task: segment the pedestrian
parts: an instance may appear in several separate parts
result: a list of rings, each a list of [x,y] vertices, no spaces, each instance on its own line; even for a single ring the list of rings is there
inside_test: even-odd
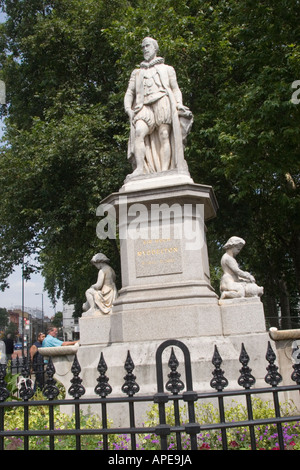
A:
[[[57,338],[58,330],[56,327],[50,327],[48,330],[48,334],[42,343],[42,347],[52,347],[67,346],[76,344],[79,341],[64,341],[60,340]]]
[[[14,342],[10,333],[9,332],[4,340],[6,353],[6,362],[11,361],[13,352],[14,352]]]
[[[45,338],[45,334],[41,332],[37,335],[37,340],[33,343],[29,351],[32,370],[35,376],[35,380],[34,391],[37,387],[42,390],[44,383],[44,361],[43,356],[39,353],[38,348],[42,348],[42,343]]]

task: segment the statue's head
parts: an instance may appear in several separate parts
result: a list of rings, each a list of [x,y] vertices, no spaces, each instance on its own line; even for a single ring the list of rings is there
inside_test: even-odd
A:
[[[225,245],[222,247],[226,250],[230,249],[231,248],[238,248],[240,251],[246,242],[241,238],[236,236],[232,236],[234,237],[229,238]]]
[[[90,262],[94,264],[103,262],[105,263],[109,263],[111,261],[102,253],[96,253],[98,254],[94,255]]]
[[[144,59],[147,61],[154,59],[159,48],[158,44],[156,40],[150,37],[147,37],[143,39],[142,44],[142,48],[144,56]]]

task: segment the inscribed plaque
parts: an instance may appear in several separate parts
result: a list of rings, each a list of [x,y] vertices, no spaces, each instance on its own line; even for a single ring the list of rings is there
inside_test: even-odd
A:
[[[143,277],[160,275],[180,273],[182,272],[182,256],[181,239],[156,239],[150,240],[137,239],[135,242],[135,254],[136,276],[139,277]]]

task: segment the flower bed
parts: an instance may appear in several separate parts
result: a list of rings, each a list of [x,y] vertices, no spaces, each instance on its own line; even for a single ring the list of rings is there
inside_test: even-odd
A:
[[[275,424],[254,426],[257,450],[279,450],[277,428]],[[250,432],[248,426],[232,428],[226,430],[228,447],[231,450],[251,450]],[[222,450],[221,430],[213,429],[209,431],[200,432],[197,436],[199,450]],[[282,424],[285,448],[289,450],[300,450],[300,422],[291,422]],[[30,408],[29,419],[29,428],[33,430],[41,430],[48,429],[49,425],[48,406],[36,406]],[[208,404],[196,404],[196,421],[202,424],[210,424],[219,423],[219,415],[217,409],[209,402]],[[23,407],[18,407],[14,409],[5,410],[5,430],[20,430],[24,429]],[[233,402],[225,408],[226,422],[239,422],[247,420],[247,409],[239,403]],[[253,419],[262,419],[274,417],[274,411],[269,402],[265,402],[259,399],[253,398]],[[159,436],[145,433],[138,436],[137,450],[160,450],[160,444]],[[110,450],[131,450],[131,436],[123,435],[108,435],[108,446]],[[100,432],[99,435],[81,435],[81,450],[103,450],[103,437]],[[54,417],[55,429],[75,429],[75,417],[61,414],[57,406],[54,410]],[[76,448],[76,436],[63,435],[54,437],[56,450],[72,450]],[[29,450],[49,450],[49,437],[30,436],[29,441]],[[81,429],[101,429],[101,420],[95,416],[84,416],[81,412]],[[23,438],[9,437],[5,439],[5,450],[20,450],[24,448]],[[158,412],[157,405],[153,405],[147,414],[147,419],[144,424],[145,428],[158,425]],[[291,416],[295,413],[295,409],[287,403],[281,406],[282,416]],[[183,451],[190,449],[190,436],[182,432],[181,437]],[[171,434],[168,438],[168,447],[169,451],[177,449],[176,434]],[[174,426],[173,406],[166,406],[167,423]],[[180,410],[182,423],[186,414],[186,409],[184,405]]]

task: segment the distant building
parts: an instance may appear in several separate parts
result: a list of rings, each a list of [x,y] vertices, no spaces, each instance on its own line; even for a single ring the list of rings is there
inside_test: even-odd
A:
[[[78,319],[74,318],[73,315],[74,309],[74,305],[64,304],[63,309],[63,337],[65,341],[72,341],[78,339],[78,331],[79,333],[78,324]]]
[[[18,342],[22,342],[22,336],[24,332],[24,346],[27,346],[28,343],[31,343],[32,332],[33,326],[32,319],[31,315],[27,312],[22,312],[22,309],[15,309],[11,310],[8,310],[9,318],[9,322],[16,325],[16,333],[19,338],[15,338]],[[24,328],[23,325],[23,319],[24,321]]]
[[[19,321],[20,311],[18,310],[8,310],[9,318],[9,323],[11,323],[15,324],[17,328],[17,332],[21,331],[20,330],[20,325]]]
[[[24,332],[24,341],[25,345],[29,345],[36,341],[38,333],[42,331],[46,332],[47,328],[47,324],[50,323],[50,319],[47,317],[42,318],[42,312],[37,309],[33,309],[25,307],[23,313],[22,308],[15,308],[11,310],[8,310],[9,318],[9,322],[14,323],[16,326],[17,334],[19,338],[19,341],[22,341],[22,336]],[[24,320],[24,326],[23,323],[23,318]]]

